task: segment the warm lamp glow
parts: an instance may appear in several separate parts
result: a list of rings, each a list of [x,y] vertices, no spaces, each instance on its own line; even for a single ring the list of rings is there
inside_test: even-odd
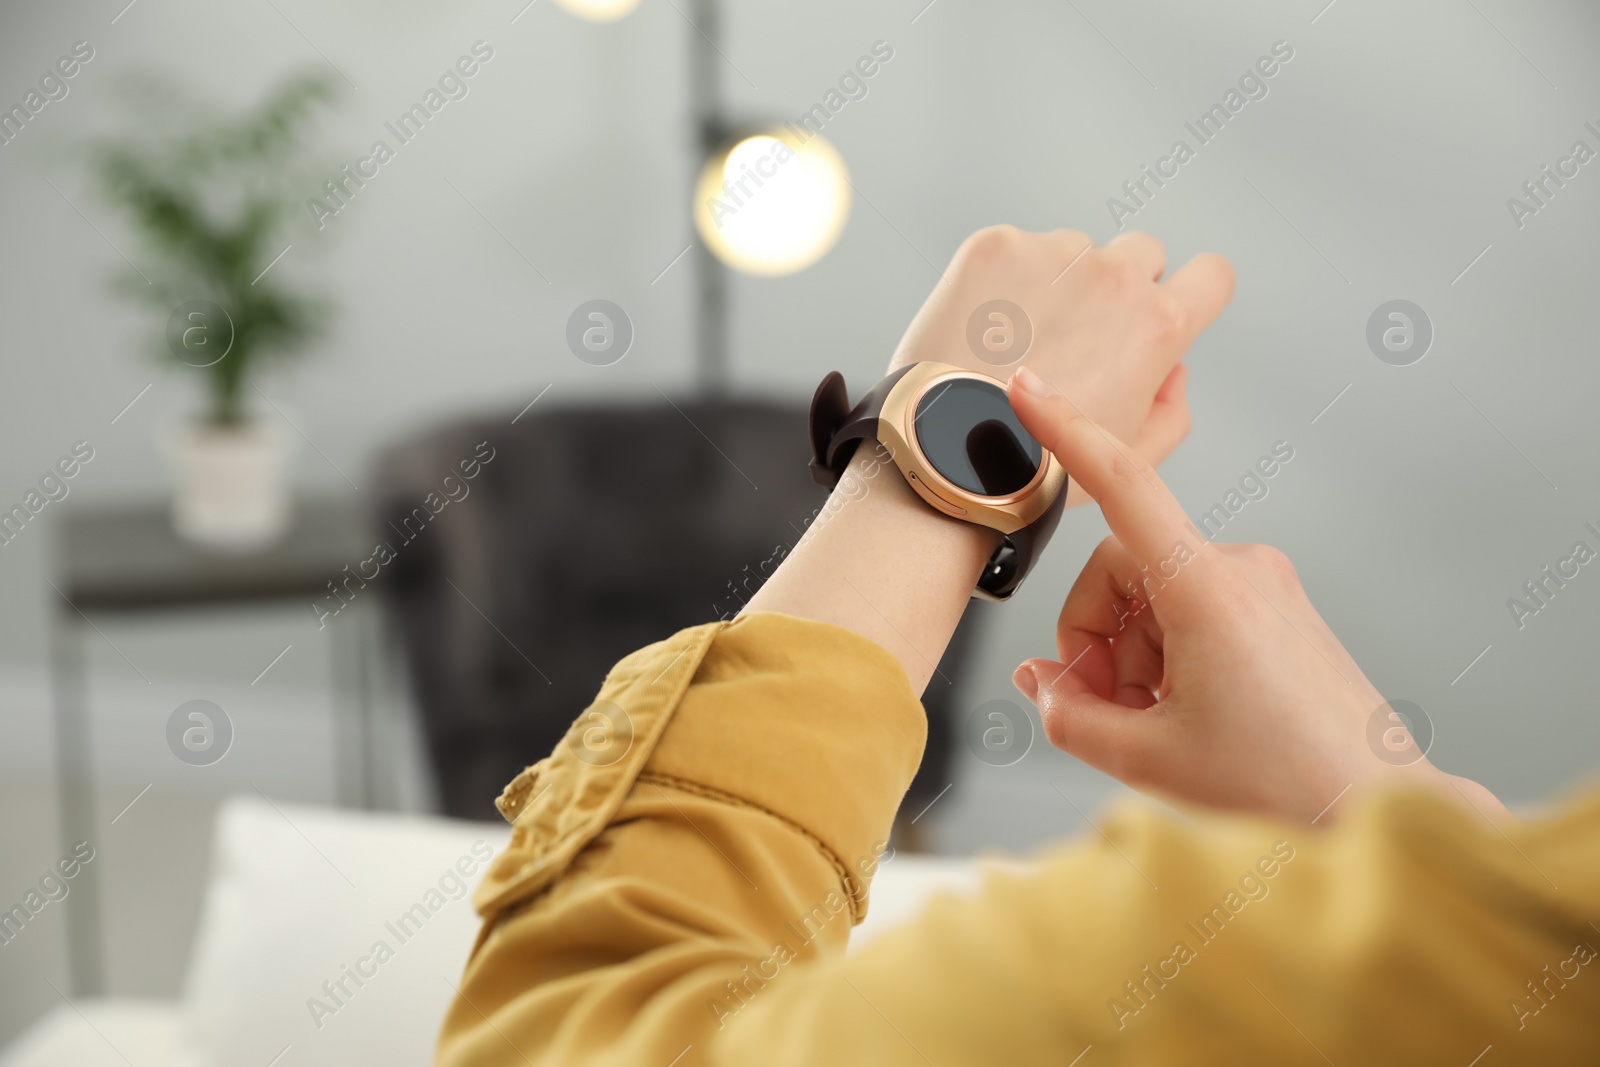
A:
[[[608,22],[620,19],[631,13],[638,5],[641,0],[555,0],[559,5],[576,15],[596,22]]]
[[[850,187],[842,157],[826,140],[803,129],[786,127],[748,137],[708,160],[696,188],[695,218],[700,234],[712,251],[729,266],[753,274],[775,276],[796,272],[816,262],[837,241],[850,211]]]

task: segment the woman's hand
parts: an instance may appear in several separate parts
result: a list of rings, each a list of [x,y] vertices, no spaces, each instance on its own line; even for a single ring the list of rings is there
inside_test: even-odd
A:
[[[917,361],[937,361],[981,371],[1004,381],[1016,359],[968,342],[968,326],[987,301],[1004,300],[1022,309],[1033,337],[1023,362],[1076,396],[1096,418],[1135,440],[1151,463],[1164,458],[1188,432],[1182,356],[1194,337],[1215,318],[1232,294],[1232,270],[1218,256],[1200,256],[1161,285],[1165,253],[1149,235],[1127,233],[1096,250],[1085,235],[1068,230],[1036,235],[1001,225],[980,231],[965,241],[897,347],[890,370]],[[882,645],[900,661],[915,692],[926,688],[998,539],[988,528],[949,519],[925,504],[897,472],[867,474],[879,468],[872,449],[858,449],[851,462],[850,490],[837,490],[800,543],[740,612],[771,611],[824,621],[852,630]],[[1085,499],[1075,486],[1067,500]],[[1004,326],[977,315],[980,325]]]
[[[1017,670],[1015,684],[1038,705],[1051,743],[1130,785],[1209,806],[1304,821],[1316,821],[1351,787],[1384,780],[1411,781],[1459,795],[1485,814],[1505,815],[1503,807],[1481,785],[1443,774],[1429,763],[1310,602],[1286,556],[1269,546],[1212,544],[1201,536],[1146,460],[1087,417],[1074,398],[1063,397],[1040,379],[1020,369],[1009,390],[1020,420],[1100,506],[1114,535],[1100,544],[1066,598],[1055,635],[1060,662],[1030,659]]]
[[[1020,361],[1069,397],[1154,466],[1171,453],[1189,431],[1189,415],[1185,396],[1186,368],[1179,362],[1199,333],[1215,319],[1233,294],[1233,272],[1225,260],[1209,253],[1197,256],[1161,285],[1166,256],[1160,241],[1145,233],[1127,232],[1096,249],[1086,235],[1070,230],[1031,234],[1006,225],[978,230],[961,245],[945,274],[904,335],[889,366],[891,371],[912,362],[933,360],[983,372],[1004,380],[1011,372],[1024,342],[1028,346]],[[1022,311],[1020,319],[1008,309],[988,306],[997,301],[1005,301]],[[1069,494],[1069,507],[1087,501],[1076,487]]]

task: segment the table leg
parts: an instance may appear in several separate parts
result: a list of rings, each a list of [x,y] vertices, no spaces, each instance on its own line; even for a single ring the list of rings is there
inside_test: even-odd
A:
[[[334,678],[334,735],[335,795],[339,803],[369,809],[373,806],[370,768],[371,751],[369,698],[366,671],[367,649],[365,612],[358,607],[334,629],[332,671]]]
[[[360,729],[359,734],[361,797],[361,806],[367,810],[375,810],[377,806],[375,773],[372,668],[375,622],[375,611],[369,608],[359,614],[359,652],[357,666],[357,707]]]
[[[102,858],[106,852],[103,841],[95,841],[92,737],[82,630],[75,618],[58,609],[54,612],[51,636],[51,650],[59,824],[62,857],[70,856],[79,842],[88,842]],[[74,996],[93,996],[105,993],[104,952],[100,884],[102,862],[84,864],[73,880],[70,893],[61,902],[65,910],[70,987]]]

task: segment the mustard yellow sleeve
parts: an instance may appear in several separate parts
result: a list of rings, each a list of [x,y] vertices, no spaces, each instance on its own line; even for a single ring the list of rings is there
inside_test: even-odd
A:
[[[1600,928],[1600,796],[1549,819],[1501,827],[1431,795],[1395,794],[1356,800],[1331,832],[1129,807],[1080,843],[1047,853],[1023,873],[994,874],[976,895],[940,898],[920,920],[846,958],[843,950],[925,739],[922,711],[896,661],[876,645],[837,627],[772,614],[690,629],[624,659],[554,753],[516,778],[500,800],[514,837],[476,894],[485,924],[441,1033],[438,1061],[448,1067],[633,1065],[1000,1064],[1467,1064],[1600,1063]]]

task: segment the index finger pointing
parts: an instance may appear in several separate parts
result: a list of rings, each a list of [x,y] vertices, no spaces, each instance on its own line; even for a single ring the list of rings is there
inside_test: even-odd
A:
[[[1183,569],[1185,581],[1170,584],[1176,599],[1188,599],[1178,588],[1200,593],[1213,581],[1219,562],[1179,504],[1146,461],[1099,426],[1025,366],[1016,369],[1007,392],[1023,426],[1058,459],[1071,477],[1099,504],[1113,533],[1138,562],[1169,583]]]

